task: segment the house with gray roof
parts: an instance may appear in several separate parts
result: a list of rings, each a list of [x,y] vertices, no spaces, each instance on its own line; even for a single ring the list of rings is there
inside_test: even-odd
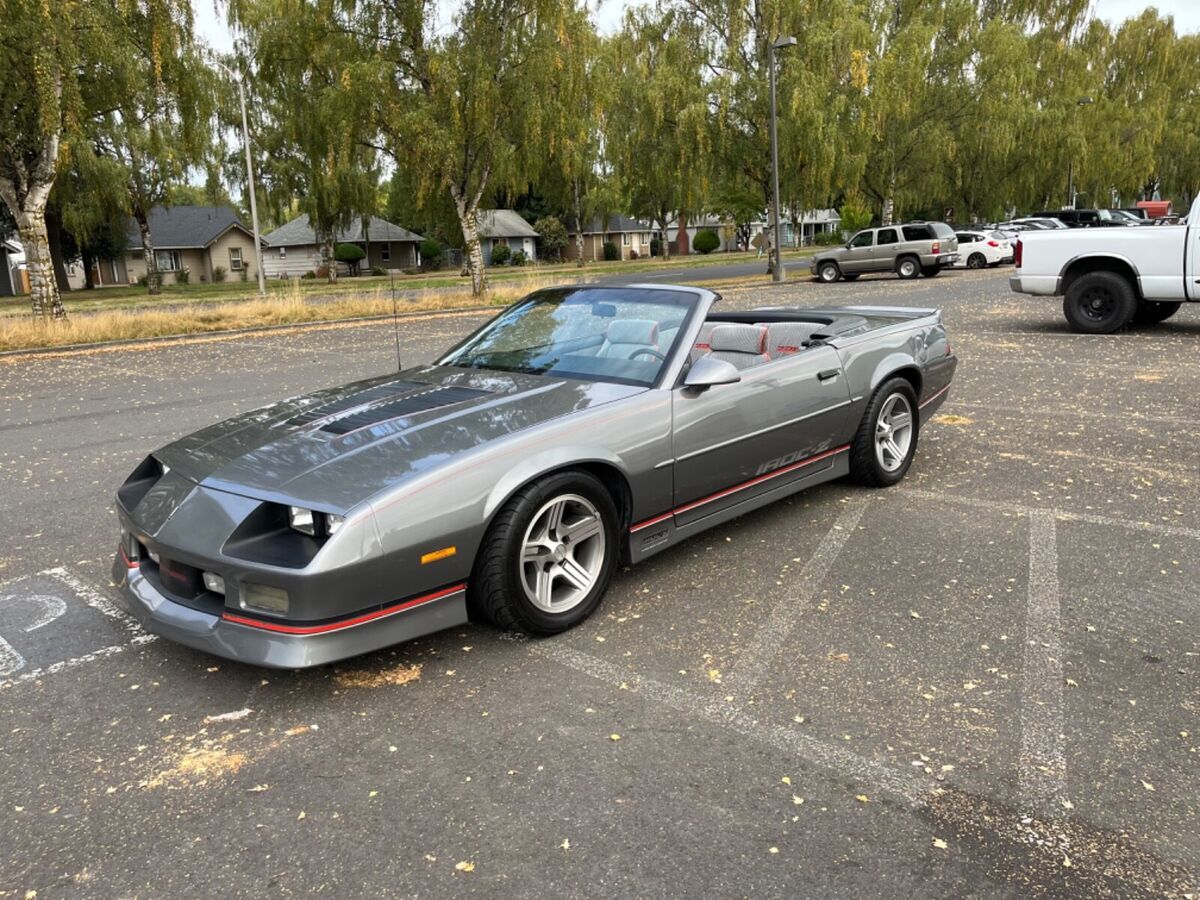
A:
[[[350,225],[337,233],[336,244],[353,243],[363,248],[367,255],[360,264],[360,268],[368,270],[373,268],[400,269],[415,267],[420,264],[419,249],[422,236],[377,216],[370,216],[364,229],[363,217],[356,217]],[[310,271],[314,272],[322,265],[321,249],[307,213],[303,214],[264,236],[264,273],[269,278],[285,278],[300,277]],[[349,270],[344,263],[338,263],[338,274],[347,274]]]
[[[603,244],[610,242],[618,249],[620,259],[646,258],[651,255],[650,243],[653,236],[653,226],[619,214],[612,214],[606,217],[596,216],[589,222],[585,222],[583,230],[583,258],[588,261],[604,260]],[[573,260],[579,257],[578,232],[574,218],[569,218],[566,223],[568,238],[566,257]]]
[[[512,253],[518,250],[523,251],[528,261],[536,261],[536,241],[539,235],[526,220],[515,211],[510,209],[493,209],[478,211],[478,233],[484,260],[490,266],[493,248],[500,244],[507,245]]]
[[[253,280],[257,278],[253,236],[241,221],[236,211],[226,206],[203,206],[181,205],[167,208],[155,207],[149,212],[148,225],[156,256],[157,267],[164,284],[176,283],[180,272],[186,272],[188,281]],[[147,273],[139,228],[135,220],[129,218],[126,228],[127,251],[122,259],[98,260],[94,274],[95,284],[135,283]]]

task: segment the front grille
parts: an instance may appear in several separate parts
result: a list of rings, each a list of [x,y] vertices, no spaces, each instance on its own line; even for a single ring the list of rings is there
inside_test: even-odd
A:
[[[360,411],[325,424],[320,430],[337,435],[341,435],[382,422],[459,403],[489,395],[489,391],[459,387],[444,387],[427,391],[392,402]]]

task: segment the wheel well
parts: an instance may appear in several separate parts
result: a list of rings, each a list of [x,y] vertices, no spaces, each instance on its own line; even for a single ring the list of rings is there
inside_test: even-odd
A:
[[[1131,265],[1123,260],[1113,257],[1098,256],[1085,258],[1072,262],[1063,273],[1061,280],[1061,292],[1065,294],[1076,280],[1082,276],[1093,272],[1106,271],[1123,276],[1127,279],[1139,297],[1141,296],[1137,274]]]
[[[539,473],[518,485],[506,495],[503,501],[497,505],[487,523],[490,528],[492,518],[519,492],[531,484],[549,476],[567,471],[583,471],[597,478],[609,493],[617,507],[619,519],[619,531],[626,532],[631,521],[632,509],[632,492],[625,475],[616,467],[608,463],[597,461],[582,462],[567,464]]]
[[[918,254],[907,252],[897,256],[894,265],[898,269],[902,261],[906,259],[913,259],[920,267],[920,258]]]
[[[892,378],[899,377],[909,381],[913,389],[918,402],[920,402],[922,386],[922,377],[920,372],[915,366],[906,366],[893,371],[879,381],[879,385]]]

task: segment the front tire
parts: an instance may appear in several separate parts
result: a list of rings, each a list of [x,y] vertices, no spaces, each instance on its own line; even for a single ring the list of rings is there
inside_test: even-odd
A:
[[[818,278],[823,283],[830,284],[836,282],[841,276],[840,268],[835,262],[822,262],[818,268]]]
[[[1073,282],[1064,297],[1063,312],[1073,332],[1089,334],[1106,334],[1116,332],[1130,323],[1136,314],[1138,303],[1132,284],[1123,276],[1111,271],[1096,271],[1082,275]]]
[[[1179,302],[1156,302],[1144,301],[1139,303],[1134,318],[1135,324],[1144,325],[1157,324],[1167,320],[1177,312],[1183,304]]]
[[[551,475],[521,489],[502,507],[489,528],[476,559],[468,589],[467,605],[472,615],[505,630],[518,630],[534,635],[552,635],[567,630],[587,618],[599,604],[613,576],[619,554],[618,513],[613,499],[598,479],[586,472],[568,471]]]
[[[916,451],[919,427],[918,407],[915,393],[912,386],[906,379],[897,377],[889,380],[877,389],[869,403],[851,445],[850,456],[850,473],[852,480],[860,484],[873,487],[888,487],[902,480],[910,467]]]

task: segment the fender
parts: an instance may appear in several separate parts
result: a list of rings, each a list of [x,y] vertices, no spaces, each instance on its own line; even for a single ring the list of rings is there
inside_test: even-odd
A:
[[[875,367],[870,379],[868,394],[872,393],[895,372],[901,369],[911,369],[918,373],[918,399],[920,399],[921,387],[923,380],[922,370],[920,365],[912,354],[906,352],[894,351],[879,361]]]
[[[623,461],[609,450],[583,445],[561,445],[538,452],[525,458],[506,472],[491,490],[485,502],[484,517],[489,522],[500,507],[523,486],[552,471],[588,463],[599,463],[606,464],[619,471],[628,484],[630,480],[628,471]]]
[[[1065,277],[1070,268],[1077,263],[1088,260],[1112,260],[1124,264],[1133,272],[1139,291],[1141,290],[1142,277],[1140,271],[1131,259],[1123,254],[1106,250],[1101,252],[1090,252],[1076,255],[1067,261],[1060,270],[1056,285],[1056,294],[1062,294]]]

